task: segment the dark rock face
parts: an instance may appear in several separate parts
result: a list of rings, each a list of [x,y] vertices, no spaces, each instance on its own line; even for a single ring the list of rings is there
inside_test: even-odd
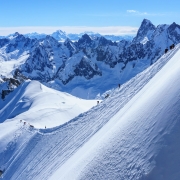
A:
[[[110,46],[108,45],[112,46],[116,46],[118,44],[114,42],[114,44],[111,40],[107,40],[107,39],[103,37],[99,37],[98,39],[97,37],[98,45],[99,46]]]
[[[26,62],[25,71],[28,73],[32,73],[33,69],[34,70],[44,71],[44,68],[47,67],[51,68],[51,64],[49,62],[48,56],[44,49],[42,49],[44,48],[40,46],[36,48],[35,48],[31,55],[27,60]]]
[[[64,43],[64,44],[68,49],[70,53],[70,58],[76,51],[77,53],[77,48],[75,44],[73,44],[73,42],[71,40],[67,39]]]
[[[91,66],[90,65],[88,62],[83,59],[82,59],[78,65],[76,66],[74,70],[74,74],[69,76],[67,80],[63,81],[63,84],[66,84],[74,78],[74,77],[79,76],[84,77],[88,80],[94,77],[95,75],[102,76],[102,73],[98,68],[97,66],[96,63],[94,68]]]
[[[102,72],[99,70],[97,65],[95,63],[94,68],[83,58],[84,59],[81,59],[80,63],[76,67],[74,71],[75,72],[75,76],[83,76],[87,79],[91,79],[92,78],[96,75],[102,76]]]
[[[28,79],[28,78],[21,74],[18,69],[14,72],[14,76],[11,78],[9,78],[1,76],[2,81],[0,83],[0,89],[1,95],[1,99],[5,99],[6,96],[10,93],[21,84],[26,80]]]
[[[78,40],[78,45],[79,47],[90,46],[93,41],[87,34],[85,34],[82,36],[83,37]]]
[[[4,46],[9,43],[9,39],[3,38],[5,39],[0,39],[0,48]]]
[[[178,24],[174,23],[172,23],[168,28],[167,30],[169,35],[169,37],[171,40],[171,41],[175,43],[176,42],[180,42],[180,33],[179,29],[180,31],[180,26]]]

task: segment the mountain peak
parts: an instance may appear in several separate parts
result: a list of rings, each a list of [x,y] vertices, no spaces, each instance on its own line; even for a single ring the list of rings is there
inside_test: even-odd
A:
[[[87,34],[83,34],[85,35],[81,35],[83,36],[79,39],[78,44],[82,44],[87,43],[85,44],[90,44],[92,41],[91,37]]]
[[[58,30],[51,34],[52,37],[59,41],[64,41],[67,37],[66,33],[61,30]]]
[[[14,36],[16,36],[20,35],[17,31],[16,33],[15,31]]]
[[[152,23],[150,20],[146,19],[145,18],[142,22],[140,27],[139,30],[147,31],[150,30],[155,30],[156,28]]]
[[[90,36],[89,35],[85,33],[86,34],[82,35],[82,38],[85,39],[91,40]]]
[[[61,30],[58,30],[53,33],[55,33],[66,36],[66,33],[65,32]]]
[[[141,26],[143,24],[152,24],[153,25],[151,21],[147,19],[143,19],[142,24],[141,22]]]
[[[151,38],[152,34],[155,30],[156,28],[152,23],[150,20],[146,19],[145,18],[142,22],[140,27],[137,33],[137,35],[133,40],[133,42],[139,43],[143,41],[145,40],[143,39],[147,39],[147,41]]]
[[[179,25],[174,22],[168,27],[171,29],[175,29],[176,27],[180,28],[180,25]]]
[[[104,37],[102,36],[97,38],[99,42],[99,45],[104,45],[105,46],[109,44],[109,45],[113,45],[112,41],[110,40],[108,40]]]

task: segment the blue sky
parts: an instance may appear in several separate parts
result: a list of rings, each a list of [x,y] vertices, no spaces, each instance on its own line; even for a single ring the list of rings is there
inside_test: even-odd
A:
[[[145,18],[150,20],[154,25],[163,24],[171,24],[173,21],[180,25],[180,9],[179,11],[180,4],[180,0],[168,1],[166,2],[162,0],[93,0],[0,0],[0,35],[4,35],[14,31],[21,31],[21,33],[33,32],[34,31],[48,33],[55,30],[60,28],[64,31],[68,32],[78,32],[86,30],[89,31],[97,31],[108,34],[135,34],[143,19]]]

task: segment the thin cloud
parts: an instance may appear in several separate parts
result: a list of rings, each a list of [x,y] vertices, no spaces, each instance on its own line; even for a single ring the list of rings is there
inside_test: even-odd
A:
[[[127,10],[128,13],[137,13],[139,11],[133,10]]]
[[[114,26],[98,27],[80,26],[59,26],[55,27],[0,27],[0,36],[5,36],[11,34],[15,32],[18,32],[22,34],[32,33],[34,32],[41,33],[50,34],[58,30],[61,30],[66,32],[67,33],[82,33],[86,31],[90,31],[104,35],[134,35],[136,34],[138,29],[137,27],[125,26]]]
[[[143,16],[164,16],[165,14],[154,13],[142,12],[135,10],[127,10],[126,12],[129,14]]]
[[[127,14],[128,13],[139,15],[148,15],[148,13],[146,12],[142,12],[135,10],[127,10]]]

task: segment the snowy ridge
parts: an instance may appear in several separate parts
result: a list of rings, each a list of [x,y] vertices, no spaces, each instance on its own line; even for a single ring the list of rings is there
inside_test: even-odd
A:
[[[17,120],[24,120],[28,123],[33,124],[37,128],[52,127],[57,126],[64,123],[68,121],[79,114],[88,110],[93,106],[98,103],[94,100],[86,100],[80,99],[66,93],[63,93],[46,87],[37,81],[27,81],[19,87],[12,93],[5,100],[0,106],[0,112],[1,122],[4,122],[6,120],[12,121]]]
[[[110,97],[87,112],[80,115],[69,122],[49,131],[48,130],[42,130],[23,128],[23,135],[19,136],[13,147],[17,146],[16,144],[20,143],[23,136],[28,137],[19,151],[18,147],[13,153],[15,158],[7,160],[6,164],[0,164],[5,170],[3,179],[7,180],[36,179],[76,179],[129,179],[131,180],[145,178],[146,180],[152,171],[152,177],[154,168],[159,172],[159,167],[156,163],[156,159],[159,155],[160,150],[164,147],[168,147],[171,142],[171,137],[167,137],[170,141],[166,141],[167,135],[180,135],[175,130],[175,124],[179,126],[180,88],[177,84],[179,84],[180,63],[178,58],[180,55],[179,44],[175,49],[166,54],[153,65],[128,82],[122,85],[120,89],[116,88]],[[2,155],[8,156],[8,149]],[[166,165],[163,166],[162,172],[166,171]],[[169,176],[163,176],[164,180],[168,180]],[[161,156],[159,162],[160,166],[163,158]],[[173,149],[175,154],[178,149]]]

